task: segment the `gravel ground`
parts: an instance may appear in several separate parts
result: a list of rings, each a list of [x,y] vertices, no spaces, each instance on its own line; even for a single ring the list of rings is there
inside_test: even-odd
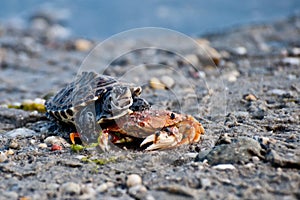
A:
[[[33,18],[26,29],[0,26],[0,131],[0,199],[187,199],[300,199],[300,138],[299,134],[300,130],[300,17],[296,16],[270,24],[240,27],[223,32],[205,35],[204,39],[196,39],[212,56],[217,68],[196,51],[187,48],[183,45],[173,44],[178,51],[183,52],[186,60],[175,54],[159,50],[148,49],[143,51],[133,51],[116,59],[104,73],[122,78],[143,86],[143,95],[155,108],[173,110],[193,115],[202,123],[206,131],[199,143],[162,151],[149,152],[134,150],[123,150],[116,148],[104,154],[94,149],[86,149],[77,153],[71,150],[68,138],[68,130],[48,120],[43,113],[6,107],[16,106],[28,99],[47,98],[75,77],[79,66],[90,50],[98,42],[75,38],[61,39],[57,34],[50,34],[49,30],[53,24],[40,27]],[[160,89],[148,83],[158,77],[167,89]],[[113,43],[108,51],[113,52],[131,43],[123,44]],[[131,67],[143,63],[139,68]],[[196,69],[189,64],[193,63]]]

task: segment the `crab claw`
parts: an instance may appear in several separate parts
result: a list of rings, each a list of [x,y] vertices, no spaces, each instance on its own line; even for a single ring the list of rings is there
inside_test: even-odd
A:
[[[142,147],[143,146],[147,144],[151,143],[153,143],[144,150],[151,151],[149,150],[165,149],[172,148],[181,145],[186,144],[190,144],[194,142],[198,142],[200,139],[200,137],[205,131],[202,125],[196,119],[189,115],[186,115],[184,119],[180,122],[171,126],[166,127],[159,131],[157,131],[153,134],[150,135],[144,139],[140,146]]]
[[[147,150],[148,151],[160,149],[166,149],[171,148],[177,146],[177,144],[179,144],[182,139],[182,135],[179,131],[177,127],[170,127],[163,130],[154,132],[156,133],[151,135],[147,137],[146,137],[140,145],[141,147],[147,144],[151,143],[153,143],[144,150]]]

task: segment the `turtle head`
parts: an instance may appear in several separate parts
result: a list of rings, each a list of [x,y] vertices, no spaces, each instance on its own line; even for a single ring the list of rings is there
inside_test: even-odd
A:
[[[96,106],[96,114],[98,123],[101,123],[107,120],[109,120],[116,119],[129,113],[132,112],[129,108],[133,103],[133,97],[137,96],[141,93],[141,88],[139,87],[133,88],[126,86],[114,86],[111,90],[107,91],[100,99],[95,102]]]

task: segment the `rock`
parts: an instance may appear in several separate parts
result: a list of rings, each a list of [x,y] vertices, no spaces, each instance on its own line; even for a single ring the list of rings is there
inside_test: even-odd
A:
[[[193,54],[189,54],[185,56],[184,57],[188,63],[189,64],[191,64],[196,67],[196,65],[197,67],[199,63],[199,59],[197,55]]]
[[[202,188],[206,189],[207,188],[211,186],[212,184],[210,179],[208,178],[202,178],[200,179]]]
[[[168,76],[162,76],[161,79],[161,84],[162,82],[165,86],[165,87],[169,89],[174,87],[175,83],[174,79],[172,77]]]
[[[213,169],[222,170],[228,170],[226,169],[232,170],[237,169],[231,164],[220,164],[216,165],[212,167]]]
[[[152,89],[165,89],[165,85],[157,78],[154,77],[150,79],[149,84]]]
[[[273,89],[271,90],[270,90],[266,93],[269,95],[282,96],[287,94],[290,93],[284,90],[278,89]]]
[[[249,101],[257,101],[257,97],[253,94],[245,94],[244,96],[243,94],[243,99]]]
[[[47,148],[48,147],[46,143],[40,143],[39,145],[38,143],[38,147],[42,149]]]
[[[222,57],[220,53],[214,48],[210,46],[210,42],[208,40],[204,39],[197,39],[196,41],[200,46],[201,49],[200,50],[201,54],[199,56],[200,61],[202,61],[206,59],[212,59],[215,65],[219,65]],[[202,55],[204,54],[208,53],[207,54],[209,55]]]
[[[18,199],[18,193],[13,191],[3,191],[5,192],[1,193],[1,198],[6,199]]]
[[[79,195],[81,190],[80,187],[80,185],[76,183],[72,182],[66,182],[68,183],[63,183],[65,184],[61,185],[60,189],[62,193],[66,194],[75,195]]]
[[[145,199],[145,198],[147,194],[147,190],[145,186],[141,185],[136,185],[131,187],[130,187],[128,191],[128,193],[136,199]]]
[[[247,53],[247,49],[245,47],[241,46],[237,47],[234,49],[234,52],[238,55],[246,55]]]
[[[70,147],[70,145],[64,138],[57,136],[51,136],[47,137],[44,141],[44,143],[52,145],[58,145],[66,147]]]
[[[5,153],[1,151],[0,154],[0,163],[4,162],[8,159],[6,153]]]
[[[16,149],[18,149],[20,147],[18,143],[16,142],[18,141],[12,140],[9,145],[9,148]]]
[[[231,138],[225,135],[220,137],[215,146],[209,153],[205,154],[201,154],[199,153],[196,158],[195,161],[203,161],[206,159],[210,165],[226,164],[245,163],[252,162],[252,157],[254,156],[258,156],[258,157],[263,159],[264,158],[261,154],[262,150],[263,151],[259,143],[255,140],[251,138],[247,137]]]
[[[154,188],[157,190],[160,190],[168,192],[172,194],[176,194],[184,196],[189,197],[195,198],[197,194],[196,190],[192,189],[192,188],[176,184],[171,184],[167,185],[160,185]]]
[[[22,138],[26,137],[30,137],[36,135],[36,132],[30,129],[26,128],[17,128],[19,129],[15,129],[11,131],[4,133],[4,136],[11,138],[22,137]]]
[[[289,156],[283,157],[278,154],[275,150],[269,149],[266,155],[266,160],[270,162],[273,166],[277,167],[288,168],[293,168],[300,169],[300,157],[298,156]]]
[[[290,65],[294,65],[299,66],[300,64],[300,59],[295,57],[285,57],[287,58],[283,58],[282,61],[284,64]]]
[[[97,186],[96,192],[101,193],[103,193],[107,191],[108,189],[108,187],[107,183],[105,183],[101,184],[98,188]]]
[[[76,50],[81,51],[89,51],[92,47],[92,43],[89,41],[85,39],[78,39],[74,42],[74,46]]]
[[[127,178],[126,184],[128,188],[138,185],[141,185],[142,183],[142,179],[139,175],[135,174],[130,174],[132,175],[128,175]]]

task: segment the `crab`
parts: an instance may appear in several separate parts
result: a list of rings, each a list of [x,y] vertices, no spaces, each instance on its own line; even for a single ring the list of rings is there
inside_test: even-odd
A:
[[[145,150],[151,150],[166,149],[176,147],[180,145],[193,143],[199,141],[201,134],[204,134],[204,129],[200,122],[190,115],[180,114],[165,110],[152,110],[148,102],[139,96],[142,90],[141,87],[126,83],[120,82],[113,77],[101,75],[94,72],[83,72],[77,79],[69,84],[61,90],[52,98],[45,103],[48,118],[76,127],[77,132],[69,134],[71,141],[75,144],[75,137],[79,137],[84,143],[97,142],[103,151],[108,151],[110,148],[109,142],[116,143],[121,139],[126,138],[135,139],[139,138],[144,140],[140,144],[141,147],[145,147]]]

